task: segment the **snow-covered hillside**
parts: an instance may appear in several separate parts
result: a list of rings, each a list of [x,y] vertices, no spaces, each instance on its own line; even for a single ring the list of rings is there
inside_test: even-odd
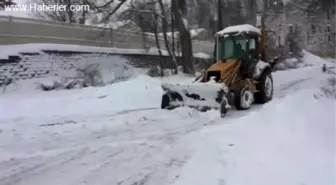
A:
[[[136,76],[130,80],[102,87],[47,92],[35,91],[0,94],[0,185],[9,185],[29,184],[34,185],[71,185],[75,184],[106,185],[116,184],[127,185],[267,185],[296,185],[300,184],[311,185],[321,184],[328,185],[335,185],[335,100],[327,92],[335,92],[335,84],[327,80],[334,78],[334,68],[330,68],[328,73],[322,73],[321,66],[325,61],[319,58],[315,58],[319,64],[315,66],[274,73],[275,93],[273,101],[262,106],[257,105],[248,111],[231,111],[226,118],[222,119],[218,111],[199,112],[189,108],[181,108],[170,111],[160,109],[162,91],[160,86],[161,82],[176,82],[189,83],[194,79],[184,76],[173,76],[160,79],[142,75]],[[314,60],[311,57],[305,60]]]

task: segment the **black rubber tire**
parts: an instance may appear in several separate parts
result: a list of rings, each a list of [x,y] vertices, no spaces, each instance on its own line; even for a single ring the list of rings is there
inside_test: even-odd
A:
[[[161,105],[161,109],[165,109],[167,106],[168,108],[168,106],[170,103],[170,98],[168,94],[163,94],[162,99]]]
[[[259,76],[258,83],[256,85],[258,92],[254,94],[255,102],[256,103],[260,104],[264,104],[272,100],[274,89],[273,79],[272,77],[271,70],[268,69],[264,71],[260,77]],[[269,77],[271,79],[272,87],[272,91],[270,96],[267,96],[266,93],[265,86],[265,82],[267,77]]]
[[[175,92],[168,92],[164,94],[163,93],[161,105],[161,109],[171,109],[176,108],[171,105],[171,102],[176,101],[178,101],[183,102],[183,98],[182,97],[179,93]]]
[[[247,88],[245,87],[235,92],[234,97],[234,103],[237,110],[246,110],[250,108],[252,104],[251,102],[251,105],[248,107],[243,107],[241,101],[241,95],[245,93],[242,92],[247,91]]]

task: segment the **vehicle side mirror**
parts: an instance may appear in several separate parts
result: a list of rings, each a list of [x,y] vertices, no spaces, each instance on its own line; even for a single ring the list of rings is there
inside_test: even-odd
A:
[[[270,60],[270,64],[272,68],[279,62],[280,58],[277,56],[275,57],[274,58]]]
[[[272,62],[273,64],[273,62],[277,63],[279,60],[280,59],[279,56],[274,57],[273,60],[272,58],[270,62]]]

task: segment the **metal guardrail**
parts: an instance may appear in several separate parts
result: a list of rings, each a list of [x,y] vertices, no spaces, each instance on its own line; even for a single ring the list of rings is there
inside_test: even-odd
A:
[[[0,16],[0,45],[36,43],[52,43],[63,44],[82,45],[104,47],[113,47],[124,48],[139,49],[144,48],[145,44],[148,47],[156,47],[154,35],[145,34],[138,32],[111,30],[111,29],[92,26],[54,21],[44,20],[6,16]],[[212,54],[214,45],[212,42],[193,40],[193,48],[194,52],[202,52],[208,54]],[[161,48],[165,48],[164,42],[163,38],[160,38],[160,44]]]

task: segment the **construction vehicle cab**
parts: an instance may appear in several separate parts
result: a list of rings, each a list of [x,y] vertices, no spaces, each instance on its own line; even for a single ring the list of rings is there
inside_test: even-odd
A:
[[[257,64],[257,62],[261,59],[260,50],[260,43],[259,45],[260,37],[260,33],[259,29],[249,25],[239,25],[237,26],[229,27],[221,31],[216,34],[215,55],[215,62],[221,63],[224,62],[235,60],[241,61],[240,69],[241,73],[244,77],[251,77],[253,66]],[[212,70],[214,67],[212,65]]]
[[[221,35],[222,34],[217,34],[216,39],[216,59],[217,61],[222,60],[237,59],[242,60],[246,60],[257,59],[258,55],[257,54],[258,41],[259,35],[257,32],[242,33],[232,32],[234,33],[229,33]]]
[[[187,106],[195,108],[199,110],[207,110],[211,108],[216,108],[220,109],[221,115],[224,116],[233,104],[237,110],[244,110],[249,109],[252,103],[266,103],[272,99],[273,93],[272,65],[267,61],[265,56],[266,52],[265,35],[264,30],[250,25],[238,25],[225,28],[216,34],[215,53],[215,62],[197,78],[193,84],[187,85],[179,85],[163,84],[162,87],[165,93],[162,98],[161,107],[167,109],[182,106]]]

